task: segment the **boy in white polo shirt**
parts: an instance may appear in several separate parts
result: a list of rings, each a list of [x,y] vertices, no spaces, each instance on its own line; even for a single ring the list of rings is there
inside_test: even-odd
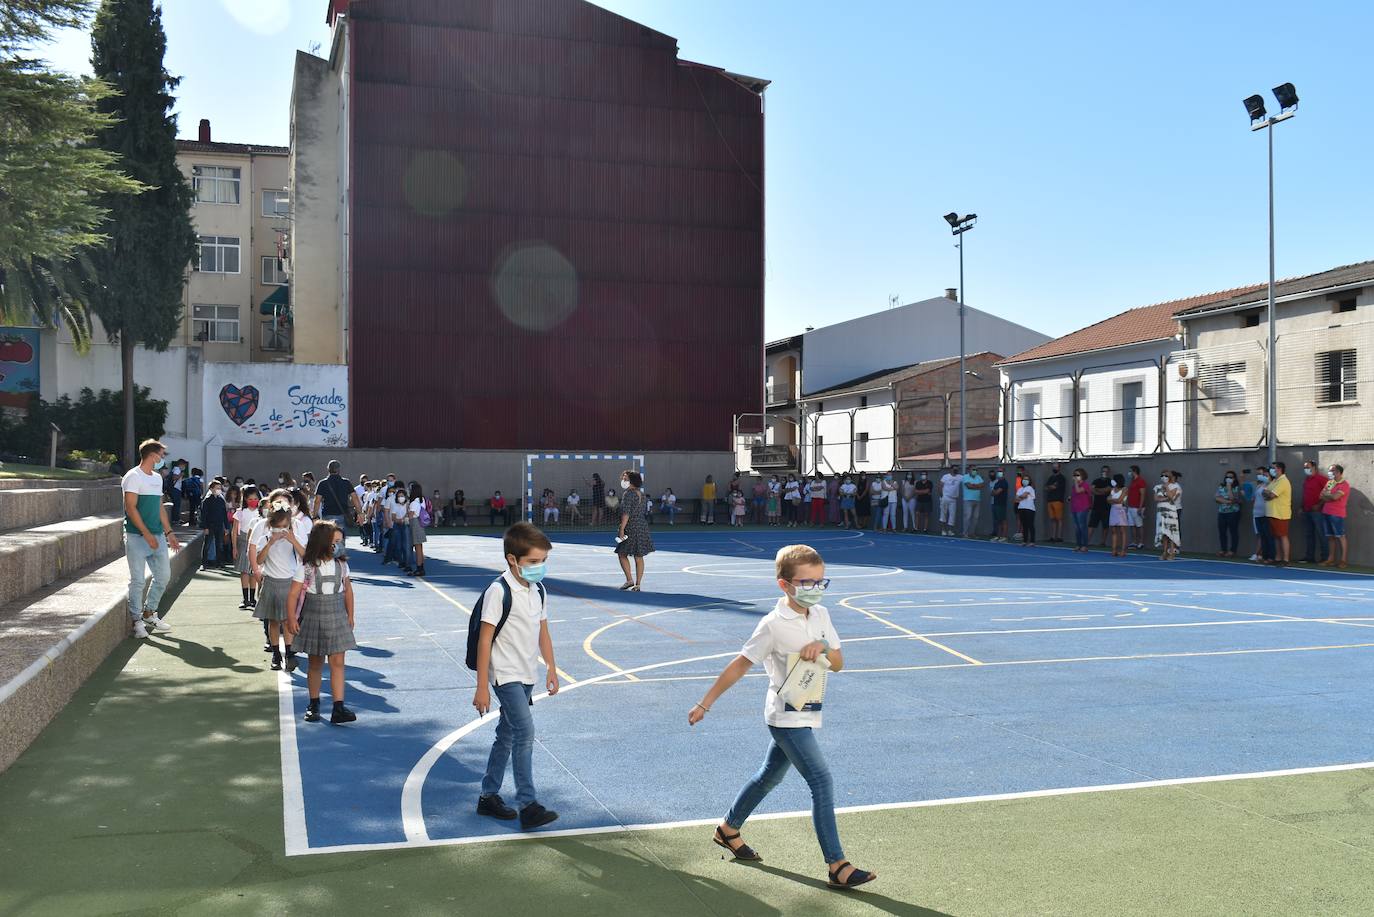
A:
[[[477,684],[473,704],[479,715],[486,715],[491,705],[490,695],[494,692],[500,704],[500,717],[477,805],[477,813],[504,820],[517,818],[517,811],[506,806],[499,795],[508,761],[512,763],[522,830],[536,829],[557,820],[558,814],[538,804],[532,777],[532,752],[535,735],[531,706],[540,655],[547,668],[546,689],[551,696],[560,690],[551,637],[548,627],[543,579],[552,542],[534,525],[520,521],[505,532],[503,546],[508,569],[483,594],[475,664]],[[504,614],[509,601],[509,615]]]
[[[840,639],[824,606],[819,604],[829,583],[821,555],[808,545],[790,545],[779,550],[774,561],[778,585],[783,594],[773,609],[760,621],[738,657],[725,668],[701,702],[692,707],[688,719],[691,726],[701,721],[717,699],[759,662],[764,662],[769,684],[763,715],[773,738],[760,771],[743,787],[723,822],[716,828],[713,841],[743,861],[763,859],[742,840],[740,830],[747,818],[792,767],[796,767],[810,787],[813,800],[813,822],[828,869],[830,887],[852,888],[874,880],[877,874],[858,869],[844,858],[835,821],[833,782],[813,730],[821,728],[821,701],[817,699],[795,708],[779,697],[792,665],[815,662],[823,656],[831,674],[844,667]]]

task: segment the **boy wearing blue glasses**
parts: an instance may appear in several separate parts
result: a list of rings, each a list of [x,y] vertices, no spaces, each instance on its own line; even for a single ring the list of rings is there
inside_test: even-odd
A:
[[[772,739],[760,771],[743,787],[723,822],[715,830],[713,841],[741,860],[762,860],[761,856],[741,840],[740,829],[757,806],[782,779],[793,766],[809,784],[813,800],[813,822],[829,874],[830,887],[852,888],[874,880],[877,874],[858,869],[845,860],[835,819],[833,781],[814,732],[821,727],[821,702],[814,692],[798,709],[785,701],[782,695],[793,696],[784,684],[795,667],[824,659],[831,674],[844,667],[840,641],[825,607],[819,604],[829,583],[821,555],[808,545],[790,545],[778,551],[775,561],[777,584],[783,594],[772,611],[761,620],[739,655],[727,666],[701,701],[689,711],[689,725],[699,724],[716,700],[759,662],[765,664],[769,685],[763,714]]]

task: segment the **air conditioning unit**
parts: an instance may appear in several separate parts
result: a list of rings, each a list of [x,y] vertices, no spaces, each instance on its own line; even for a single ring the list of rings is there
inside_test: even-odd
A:
[[[1170,372],[1174,378],[1185,383],[1198,383],[1199,369],[1199,361],[1194,355],[1174,360],[1170,365]]]

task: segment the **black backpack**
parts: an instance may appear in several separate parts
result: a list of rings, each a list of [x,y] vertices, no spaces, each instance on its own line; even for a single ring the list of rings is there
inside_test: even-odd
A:
[[[477,654],[482,621],[482,609],[486,594],[485,590],[473,608],[469,620],[465,664],[470,670],[477,671]],[[502,613],[493,633],[493,645],[508,619],[512,609],[513,600],[511,588],[505,577],[501,576],[497,580],[501,585],[503,593],[503,604]],[[536,583],[535,586],[540,596],[542,606],[546,605],[546,592],[542,583]]]

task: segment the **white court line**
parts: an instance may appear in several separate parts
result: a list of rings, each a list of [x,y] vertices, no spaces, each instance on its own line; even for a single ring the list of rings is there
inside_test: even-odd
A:
[[[1374,768],[1374,761],[1253,772],[1171,778],[1112,784],[1105,784],[924,800],[835,807],[838,815],[999,802],[1226,782],[1341,772]],[[718,814],[709,818],[631,825],[622,824],[589,828],[438,839],[427,838],[397,842],[340,845],[308,849],[292,849],[288,843],[287,856],[390,850],[425,847],[458,846],[519,840],[531,840],[712,826],[719,823]],[[813,813],[806,811],[754,814],[750,820],[810,819]]]
[[[296,732],[292,680],[288,673],[280,671],[277,680],[279,715],[281,772],[283,792],[283,825],[286,855],[310,851],[303,797],[303,788]]]

